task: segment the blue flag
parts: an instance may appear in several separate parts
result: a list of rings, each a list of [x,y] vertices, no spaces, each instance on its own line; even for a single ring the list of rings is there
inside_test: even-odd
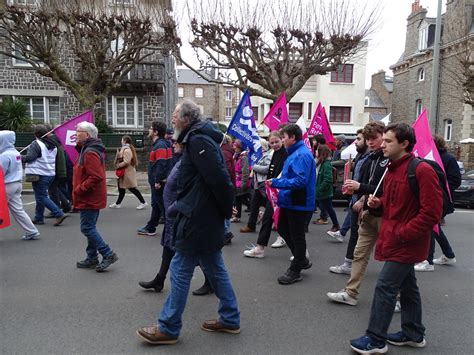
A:
[[[241,140],[244,148],[248,149],[249,153],[249,161],[250,165],[253,165],[262,158],[263,154],[259,136],[258,135],[252,107],[250,99],[250,94],[246,90],[229,125],[227,132],[231,135]]]

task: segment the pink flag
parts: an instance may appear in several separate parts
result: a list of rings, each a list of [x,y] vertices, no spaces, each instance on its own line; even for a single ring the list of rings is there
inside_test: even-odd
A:
[[[10,226],[10,220],[8,204],[6,192],[6,186],[4,180],[4,174],[2,169],[0,166],[0,229]]]
[[[287,109],[286,104],[286,95],[284,91],[271,108],[267,115],[264,118],[263,122],[271,131],[278,130],[282,124],[285,124],[289,122]]]
[[[298,125],[300,127],[303,133],[303,139],[305,144],[311,152],[311,147],[307,130],[305,120],[303,116],[302,116],[297,120],[296,125]]]
[[[414,155],[425,159],[436,161],[444,172],[444,167],[440,156],[436,146],[434,142],[430,128],[427,113],[425,108],[417,119],[412,126],[415,132],[416,143],[413,149]],[[438,225],[435,225],[433,229],[435,233],[439,234],[439,230]],[[449,194],[449,186],[447,190]]]
[[[85,121],[93,123],[93,111],[89,110],[65,122],[59,126],[54,129],[54,132],[62,144],[65,151],[68,155],[74,164],[78,156],[78,153],[75,148],[76,144],[76,127],[78,123]]]
[[[278,189],[272,187],[267,184],[265,184],[266,192],[267,197],[274,211],[273,218],[275,228],[278,228],[279,212],[280,214],[279,208],[277,204],[278,200],[278,196],[279,192]]]
[[[319,102],[308,131],[309,135],[313,136],[317,134],[323,134],[327,144],[332,150],[336,150],[335,144],[335,140],[332,133],[329,122],[327,118],[326,113],[324,108],[321,104],[321,102]]]

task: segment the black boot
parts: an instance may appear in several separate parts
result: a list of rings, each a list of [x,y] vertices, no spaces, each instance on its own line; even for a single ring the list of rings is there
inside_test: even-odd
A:
[[[142,288],[147,289],[152,289],[152,287],[155,291],[156,292],[161,292],[164,286],[164,283],[165,277],[160,276],[160,274],[158,274],[154,279],[148,282],[144,281],[139,281],[139,284]]]
[[[211,294],[214,292],[209,282],[206,277],[206,279],[203,285],[198,289],[193,291],[192,294],[194,295],[201,296],[209,294]]]

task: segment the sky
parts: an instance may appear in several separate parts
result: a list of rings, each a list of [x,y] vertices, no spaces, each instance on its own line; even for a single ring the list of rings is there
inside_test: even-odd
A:
[[[378,25],[376,29],[369,39],[369,43],[367,59],[366,76],[365,87],[370,89],[371,75],[382,69],[386,71],[387,75],[393,75],[389,67],[397,62],[404,50],[406,31],[407,18],[411,12],[411,6],[414,0],[378,0],[381,5],[381,17]],[[438,0],[420,0],[420,5],[428,10],[428,17],[436,17]],[[185,0],[173,0],[175,10],[182,5]],[[188,44],[182,50],[190,55],[194,55]],[[444,12],[446,0],[442,0],[442,12]],[[349,0],[360,4],[364,0]],[[288,0],[289,3],[298,0]],[[240,1],[238,0],[227,0],[230,1]],[[373,0],[366,0],[365,1],[375,1]]]

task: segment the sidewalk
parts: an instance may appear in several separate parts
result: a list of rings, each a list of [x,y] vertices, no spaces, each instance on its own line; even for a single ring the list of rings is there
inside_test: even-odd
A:
[[[117,178],[115,175],[115,170],[112,171],[106,171],[106,175],[107,183],[106,181],[108,195],[118,195]],[[146,172],[140,171],[136,173],[137,179],[138,190],[143,194],[150,194],[150,188],[148,182],[148,177]],[[32,184],[28,182],[23,182],[23,194],[33,194]]]

